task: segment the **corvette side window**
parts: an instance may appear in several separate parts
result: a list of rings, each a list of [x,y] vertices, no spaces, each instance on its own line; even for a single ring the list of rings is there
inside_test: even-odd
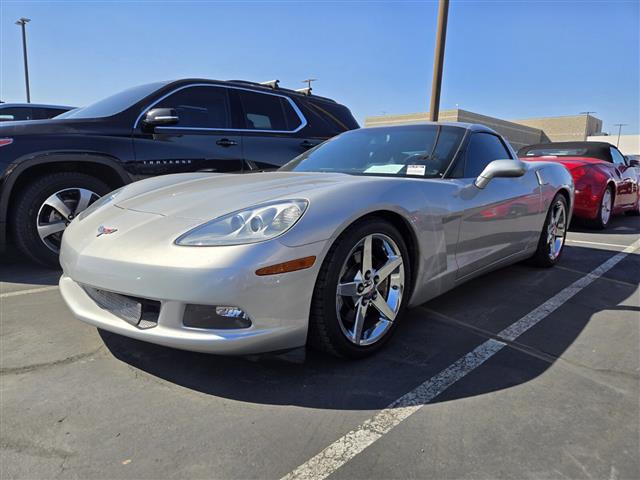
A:
[[[610,151],[613,159],[614,164],[622,166],[626,166],[626,163],[624,157],[616,148],[610,147]]]
[[[502,159],[511,159],[511,155],[498,137],[492,134],[486,133],[474,133],[471,137],[467,148],[464,178],[476,178],[491,161]]]
[[[202,128],[230,128],[230,124],[229,101],[226,89],[217,87],[199,86],[197,87],[191,87],[180,90],[158,103],[154,108],[171,108],[175,109],[179,119],[177,127]]]

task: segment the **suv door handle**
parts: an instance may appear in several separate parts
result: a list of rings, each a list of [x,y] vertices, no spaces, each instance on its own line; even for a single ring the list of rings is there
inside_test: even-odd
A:
[[[318,144],[316,143],[314,143],[307,140],[304,140],[300,145],[302,148],[307,149],[314,147]]]
[[[217,145],[225,147],[228,147],[237,145],[237,142],[232,140],[226,139],[228,138],[224,138],[217,141],[216,142]]]

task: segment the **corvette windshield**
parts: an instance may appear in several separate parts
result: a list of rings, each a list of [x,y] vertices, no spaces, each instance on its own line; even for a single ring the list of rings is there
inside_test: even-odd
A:
[[[463,128],[451,126],[425,125],[412,125],[414,126],[366,128],[344,133],[302,154],[281,168],[285,171],[308,172],[336,172],[354,174],[375,175],[412,176],[430,178],[438,178],[442,176],[451,162],[465,133]]]
[[[168,82],[158,82],[147,84],[134,87],[105,98],[87,106],[71,110],[55,117],[57,119],[82,119],[107,117],[118,114],[149,95],[167,83]]]

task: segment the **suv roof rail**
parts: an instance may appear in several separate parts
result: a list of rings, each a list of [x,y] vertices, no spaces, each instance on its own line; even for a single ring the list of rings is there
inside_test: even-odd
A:
[[[279,87],[279,83],[280,81],[276,79],[272,80],[263,82],[260,82],[261,85],[269,87],[273,89],[278,89]]]
[[[279,86],[279,80],[274,80],[267,82],[262,83],[245,80],[226,80],[226,82],[239,84],[250,85],[258,87],[267,88],[277,89],[286,92],[291,92],[301,94],[307,96],[311,96],[311,89],[307,87],[302,89],[295,90]],[[334,103],[338,103],[337,101],[331,98],[326,97],[317,95],[313,95],[314,98],[317,99]],[[270,85],[274,83],[277,82],[276,87],[272,87],[274,86]]]

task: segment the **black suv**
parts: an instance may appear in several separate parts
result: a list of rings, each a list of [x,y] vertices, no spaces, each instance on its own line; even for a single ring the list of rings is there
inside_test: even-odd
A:
[[[124,184],[149,176],[192,171],[225,172],[248,172],[279,167],[306,150],[335,135],[359,127],[348,108],[332,100],[311,94],[310,89],[296,91],[278,87],[277,80],[263,84],[251,82],[190,79],[149,84],[135,87],[87,106],[70,111],[50,120],[0,123],[0,246],[5,246],[9,237],[30,258],[44,264],[55,266],[63,230],[72,218],[102,195]]]

